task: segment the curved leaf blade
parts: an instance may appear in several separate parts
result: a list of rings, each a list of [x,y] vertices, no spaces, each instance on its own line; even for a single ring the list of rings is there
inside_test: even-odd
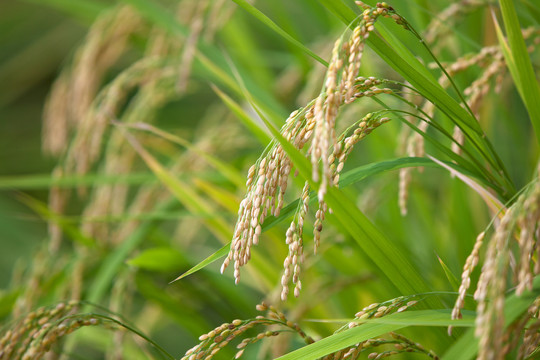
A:
[[[217,251],[187,271],[170,282],[169,284],[173,283],[194,273],[202,269],[216,261],[227,255],[229,251],[230,247],[230,242],[229,242]]]
[[[341,349],[378,336],[410,326],[438,326],[470,327],[474,326],[474,313],[466,312],[463,320],[450,320],[451,310],[445,309],[443,310],[426,310],[412,311],[392,314],[382,318],[370,320],[361,325],[330,336],[307,346],[280,357],[275,360],[307,360],[316,359],[335,352]]]

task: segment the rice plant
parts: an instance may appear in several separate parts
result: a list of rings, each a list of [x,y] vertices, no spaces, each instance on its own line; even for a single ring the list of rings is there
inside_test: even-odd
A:
[[[38,164],[5,154],[0,182],[0,209],[4,209],[4,289],[0,294],[0,359],[383,359],[532,359],[540,355],[540,164],[538,160],[540,139],[540,5],[530,0],[485,0],[384,2],[341,0],[298,1],[194,0],[18,0],[6,5],[1,24],[18,34],[13,15],[30,13],[37,19],[57,18],[60,26],[43,20],[21,26],[33,34],[16,46],[8,41],[0,54],[0,78],[5,77],[6,95],[0,97],[0,111],[13,123],[19,106],[43,103],[42,116],[30,116],[37,129],[30,138]],[[14,130],[2,132],[6,150],[16,147]],[[53,43],[63,56],[46,62]],[[25,248],[16,244],[24,233],[29,243]],[[33,68],[33,81],[24,81]]]

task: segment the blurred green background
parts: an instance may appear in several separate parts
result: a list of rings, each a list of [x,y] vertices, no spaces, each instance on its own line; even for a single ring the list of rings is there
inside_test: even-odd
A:
[[[30,210],[17,199],[19,177],[31,175],[42,175],[48,177],[56,161],[43,155],[41,151],[41,135],[43,107],[53,82],[74,48],[83,38],[92,18],[78,19],[43,3],[13,0],[0,1],[0,185],[0,245],[3,249],[0,253],[0,287],[4,288],[8,284],[16,261],[22,266],[31,261],[32,251],[41,243],[46,240],[46,225]],[[30,194],[44,201],[47,199],[47,188],[27,190]]]

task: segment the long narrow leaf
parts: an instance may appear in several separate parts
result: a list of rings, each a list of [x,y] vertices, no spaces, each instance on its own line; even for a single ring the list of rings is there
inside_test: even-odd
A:
[[[453,273],[450,268],[449,268],[439,256],[437,256],[439,262],[451,286],[454,291],[458,291],[460,286],[460,283],[458,279]]]
[[[500,6],[508,39],[508,44],[512,55],[510,59],[507,52],[503,52],[507,61],[515,63],[515,71],[511,71],[512,76],[526,107],[535,132],[538,144],[540,144],[540,86],[536,77],[525,43],[518,18],[515,9],[513,0],[499,0]]]
[[[229,251],[230,247],[230,242],[229,242],[217,251],[193,267],[176,278],[169,283],[175,282],[202,269],[216,261],[227,255]]]
[[[463,320],[450,320],[450,310],[421,310],[392,314],[380,319],[374,320],[364,324],[333,335],[285,355],[275,360],[307,360],[316,359],[369,339],[410,326],[441,326],[470,327],[474,325],[474,316],[466,313]]]

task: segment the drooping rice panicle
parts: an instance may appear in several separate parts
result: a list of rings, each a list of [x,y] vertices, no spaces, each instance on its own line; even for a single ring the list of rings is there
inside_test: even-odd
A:
[[[532,278],[539,274],[537,263],[534,257],[538,252],[540,220],[540,181],[537,176],[519,196],[512,206],[505,210],[499,222],[495,227],[493,235],[486,241],[484,231],[478,236],[471,254],[467,259],[462,275],[462,281],[456,303],[452,312],[452,318],[456,319],[461,317],[461,310],[464,306],[466,292],[470,285],[471,273],[479,262],[480,252],[483,243],[487,243],[484,261],[474,295],[474,299],[478,302],[477,310],[475,335],[479,338],[479,348],[478,359],[503,359],[517,344],[516,340],[510,342],[512,328],[505,329],[504,305],[506,293],[509,287],[515,287],[515,292],[519,295],[528,290],[532,289]],[[508,283],[511,268],[515,268],[513,279]],[[524,316],[522,324],[516,328],[521,330],[528,318]],[[514,260],[514,252],[519,256]],[[515,260],[515,265],[511,265]]]
[[[317,194],[319,204],[314,227],[314,251],[319,248],[322,226],[328,208],[324,200],[327,186],[337,186],[344,163],[354,145],[379,126],[389,120],[387,117],[369,116],[358,122],[358,127],[351,136],[338,139],[335,133],[336,119],[340,107],[362,98],[393,93],[390,88],[380,88],[384,81],[371,77],[359,77],[353,73],[358,72],[363,45],[373,28],[373,22],[380,16],[389,16],[389,7],[385,4],[380,4],[375,8],[366,9],[359,24],[353,31],[348,43],[341,38],[335,43],[323,90],[320,95],[306,106],[291,113],[280,131],[284,138],[289,141],[298,149],[303,149],[306,144],[310,143],[307,153],[311,158],[313,167],[312,179],[319,182]],[[255,164],[249,170],[246,195],[240,204],[230,252],[224,261],[221,268],[222,273],[233,260],[235,282],[238,283],[240,278],[240,268],[248,262],[251,256],[251,246],[258,244],[262,230],[262,225],[268,214],[278,216],[284,204],[284,197],[289,177],[293,164],[279,143],[273,142]],[[288,283],[292,277],[295,287],[294,295],[298,296],[301,285],[299,277],[303,254],[302,227],[293,222],[287,233],[287,242],[290,254],[284,262],[284,273],[282,279],[282,299],[286,299],[288,292]],[[305,213],[295,219],[302,219],[302,226]],[[304,203],[307,198],[302,194]]]

